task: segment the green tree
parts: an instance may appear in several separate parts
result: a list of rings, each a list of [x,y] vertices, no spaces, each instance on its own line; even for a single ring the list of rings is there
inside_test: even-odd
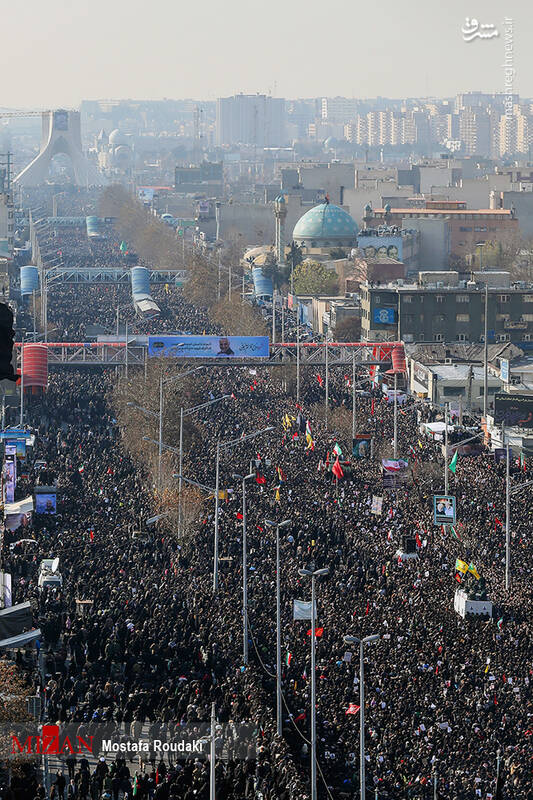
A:
[[[320,262],[311,260],[306,260],[297,266],[294,271],[294,287],[296,294],[311,295],[335,295],[338,290],[338,278],[335,272],[328,269]]]

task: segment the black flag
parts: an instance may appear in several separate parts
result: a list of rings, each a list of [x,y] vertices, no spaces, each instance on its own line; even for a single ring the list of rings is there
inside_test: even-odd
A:
[[[8,305],[4,303],[0,303],[0,380],[5,379],[13,381],[17,381],[17,376],[14,371],[12,363],[14,335],[13,324],[14,317],[12,311]]]

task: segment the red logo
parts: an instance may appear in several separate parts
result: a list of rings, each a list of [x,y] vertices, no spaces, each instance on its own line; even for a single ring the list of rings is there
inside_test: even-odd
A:
[[[41,735],[33,736],[28,736],[22,744],[16,735],[12,735],[12,755],[24,754],[29,755],[54,754],[59,755],[64,753],[80,755],[84,753],[93,753],[93,736],[89,736],[89,743],[80,736],[76,736],[74,745],[69,737],[65,736],[60,739],[60,730],[58,725],[43,725]]]

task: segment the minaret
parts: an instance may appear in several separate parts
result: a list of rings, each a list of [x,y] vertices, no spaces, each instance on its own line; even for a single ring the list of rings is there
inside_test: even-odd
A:
[[[287,214],[287,208],[285,199],[283,195],[279,195],[275,200],[274,207],[275,207],[276,229],[275,244],[277,263],[280,264],[285,264],[285,222]]]

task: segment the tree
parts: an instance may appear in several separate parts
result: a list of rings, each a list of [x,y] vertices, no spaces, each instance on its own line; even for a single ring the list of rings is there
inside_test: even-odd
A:
[[[297,266],[294,271],[294,289],[296,294],[307,295],[335,295],[338,291],[338,278],[335,272],[328,269],[320,262],[311,260],[306,260]]]
[[[288,282],[291,268],[289,264],[278,265],[275,253],[271,250],[266,256],[264,265],[262,269],[264,275],[272,280],[273,288],[279,289]]]
[[[213,322],[220,326],[221,330],[226,333],[237,336],[252,336],[267,335],[268,331],[265,323],[261,315],[258,310],[247,303],[243,303],[238,294],[232,294],[231,297],[227,295],[214,305],[210,311],[210,317]]]
[[[338,247],[339,248],[335,248],[330,251],[330,255],[331,259],[335,260],[338,259],[346,259],[347,255],[346,251],[342,248]]]

